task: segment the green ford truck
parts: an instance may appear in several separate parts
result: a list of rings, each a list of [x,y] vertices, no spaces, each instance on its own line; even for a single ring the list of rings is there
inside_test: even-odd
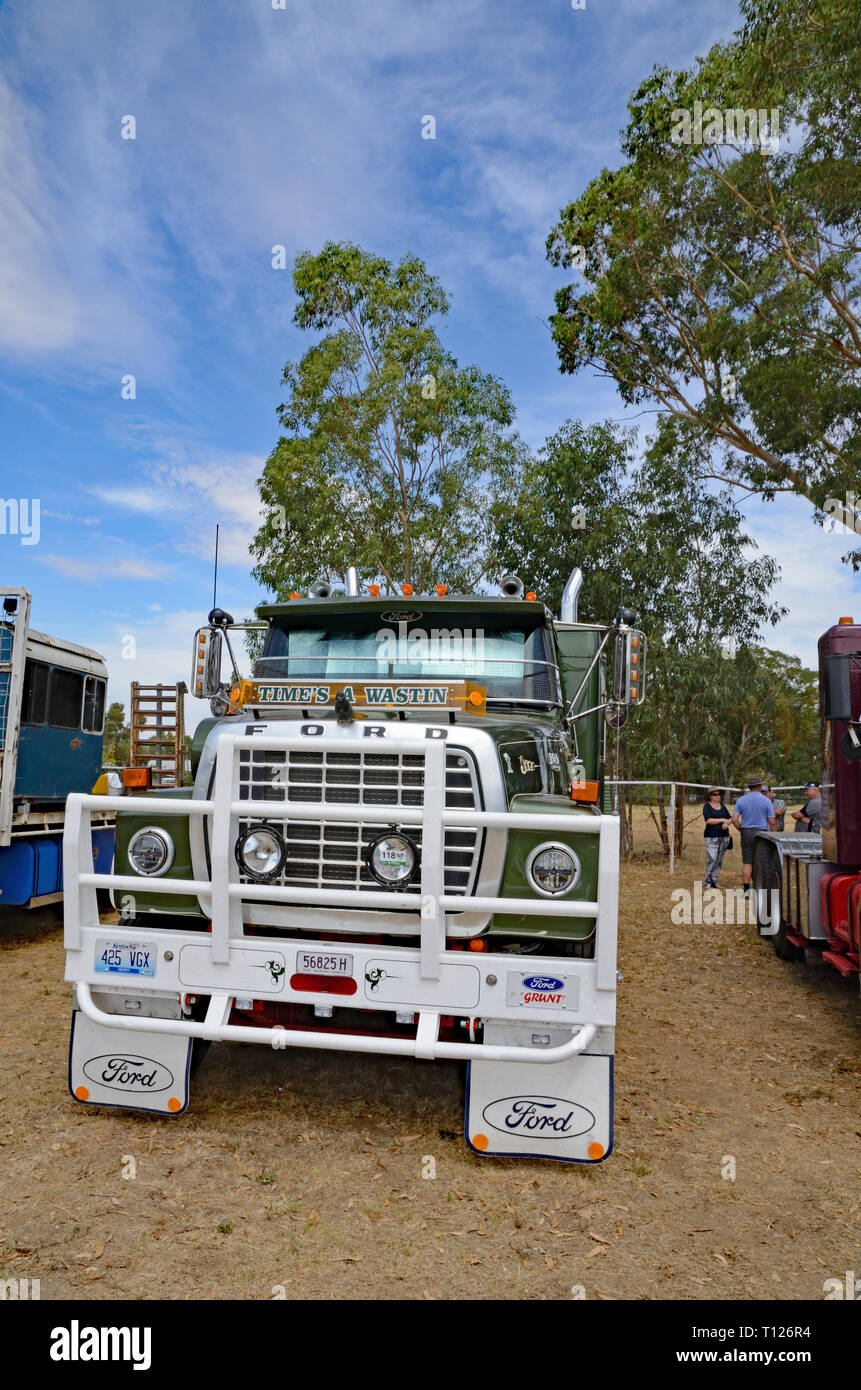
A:
[[[619,727],[645,695],[645,639],[626,608],[607,627],[577,622],[581,571],[571,573],[557,618],[513,575],[503,578],[497,594],[416,593],[408,583],[395,595],[362,586],[351,568],[342,594],[320,581],[308,595],[257,610],[264,641],[249,677],[241,676],[230,635],[245,626],[217,608],[195,637],[191,690],[212,709],[193,738],[193,787],[117,798],[116,854],[111,879],[93,873],[88,826],[97,799],[75,794],[68,803],[64,850],[66,978],[76,985],[68,1085],[77,1102],[180,1116],[188,1106],[192,1061],[213,1041],[389,1054],[467,1062],[465,1140],[476,1154],[537,1156],[570,1162],[599,1163],[611,1153],[619,849],[618,818],[603,811],[606,730]],[[95,891],[109,880],[120,923],[100,922]]]

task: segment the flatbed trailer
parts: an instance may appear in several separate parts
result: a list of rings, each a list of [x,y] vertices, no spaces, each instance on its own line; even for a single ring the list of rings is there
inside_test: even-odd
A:
[[[846,977],[861,976],[861,626],[841,617],[819,640],[822,820],[820,833],[762,832],[756,837],[752,878],[760,935],[771,939],[778,958],[828,964]]]

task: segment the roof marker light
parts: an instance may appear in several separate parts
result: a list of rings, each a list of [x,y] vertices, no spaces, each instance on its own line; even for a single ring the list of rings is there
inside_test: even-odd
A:
[[[524,596],[527,601],[536,601],[537,597],[536,593],[531,590],[526,592],[525,596]]]
[[[380,586],[376,584],[370,584],[368,587],[368,592],[371,597],[375,598],[379,596],[380,592]]]
[[[412,595],[414,591],[413,585],[409,583],[402,584],[402,593],[408,597]]]
[[[435,591],[439,597],[444,597],[447,593],[447,586],[440,583],[435,586]]]

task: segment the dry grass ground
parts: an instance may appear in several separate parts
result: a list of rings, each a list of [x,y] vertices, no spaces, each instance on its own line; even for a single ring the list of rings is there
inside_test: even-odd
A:
[[[0,1277],[40,1278],[42,1298],[123,1299],[271,1298],[279,1285],[287,1298],[567,1299],[576,1284],[598,1299],[822,1299],[824,1279],[861,1269],[859,984],[827,968],[781,963],[750,926],[676,926],[670,920],[670,888],[691,887],[699,866],[699,836],[672,881],[661,864],[635,863],[623,867],[615,1154],[594,1169],[518,1160],[481,1160],[463,1146],[460,1077],[455,1065],[222,1045],[213,1048],[193,1084],[191,1109],[176,1121],[79,1108],[65,1090],[70,1001],[58,928],[3,929]],[[435,1159],[436,1178],[422,1178],[424,1156]],[[737,848],[725,884],[739,883]],[[735,1180],[721,1177],[729,1155],[735,1160]],[[132,1158],[137,1176],[123,1178]]]

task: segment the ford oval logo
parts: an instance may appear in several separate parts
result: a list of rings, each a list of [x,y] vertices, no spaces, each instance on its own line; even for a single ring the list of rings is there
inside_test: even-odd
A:
[[[591,1130],[596,1123],[594,1114],[583,1105],[563,1098],[539,1095],[521,1095],[496,1100],[488,1104],[481,1113],[489,1126],[504,1134],[517,1133],[527,1136],[539,1136],[543,1139],[562,1139],[575,1137]]]
[[[398,609],[385,611],[380,614],[380,619],[384,622],[397,624],[403,622],[408,623],[418,621],[423,616],[421,611],[406,609]]]
[[[523,988],[531,991],[552,992],[558,992],[564,990],[566,984],[563,980],[553,977],[537,975],[536,976],[526,977],[523,980]]]
[[[128,1093],[140,1093],[153,1094],[174,1087],[174,1077],[170,1070],[160,1063],[137,1053],[121,1054],[106,1054],[89,1059],[83,1066],[84,1075],[97,1084]]]

